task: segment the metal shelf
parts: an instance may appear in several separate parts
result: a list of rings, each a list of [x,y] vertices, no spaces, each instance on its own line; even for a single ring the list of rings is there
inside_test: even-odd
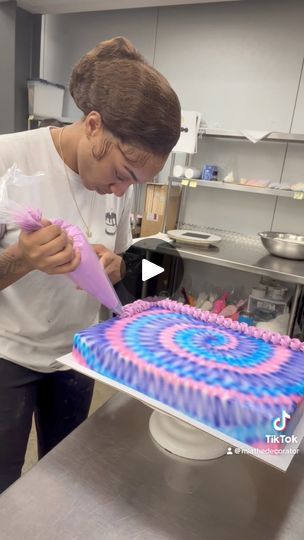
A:
[[[267,188],[260,188],[256,187],[237,184],[227,183],[220,181],[206,181],[197,179],[193,179],[179,178],[170,176],[169,179],[173,185],[174,183],[183,185],[186,187],[199,187],[221,189],[235,191],[265,195],[280,197],[290,198],[298,200],[304,200],[304,191],[283,190]],[[190,184],[193,183],[193,186]]]
[[[248,141],[248,138],[243,134],[241,130],[234,130],[216,129],[200,127],[198,131],[199,136],[204,136],[216,138],[222,138],[240,140],[244,140]],[[297,143],[304,144],[304,134],[300,134],[277,132],[272,132],[258,142],[268,142],[293,143]]]
[[[264,275],[276,279],[290,283],[304,285],[304,261],[285,259],[271,255],[267,251],[263,246],[258,236],[248,236],[238,233],[207,227],[196,227],[197,230],[216,234],[222,238],[222,241],[216,246],[205,248],[172,242],[169,238],[166,243],[164,234],[160,239],[157,235],[147,238],[140,238],[140,247],[146,247],[147,250],[156,251],[174,256],[179,255],[184,259],[207,263],[260,275]],[[155,245],[151,243],[151,238],[156,238]],[[182,228],[186,228],[183,223]],[[194,228],[189,224],[189,228]]]

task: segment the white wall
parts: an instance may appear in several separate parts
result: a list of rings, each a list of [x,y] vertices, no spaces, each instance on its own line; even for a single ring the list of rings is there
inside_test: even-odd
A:
[[[78,61],[80,57],[99,42],[119,35],[123,35],[130,39],[149,61],[153,63],[157,18],[157,9],[137,9],[135,10],[118,10],[105,12],[83,13],[64,15],[48,15],[44,17],[44,31],[42,37],[41,77],[51,81],[67,85],[73,65]],[[64,107],[64,115],[77,118],[80,114],[68,92],[66,92]]]
[[[241,128],[304,133],[304,77],[302,71],[304,51],[304,2],[300,0],[272,1],[249,0],[239,3],[211,4],[51,16],[45,16],[41,76],[52,81],[66,84],[72,67],[80,56],[99,41],[118,35],[126,35],[156,67],[166,75],[180,97],[183,109],[198,109],[209,126],[228,128]],[[295,232],[304,232],[304,202],[203,188],[188,191],[188,202],[184,218],[186,222],[234,230],[251,234],[274,227]],[[251,178],[267,178],[279,181],[303,181],[304,161],[304,146],[289,145],[287,153],[285,144],[235,142],[209,140],[199,146],[199,152],[194,161],[200,166],[204,163],[217,163],[226,171],[233,169],[236,176]],[[71,116],[78,115],[70,97],[66,97],[64,115]]]
[[[227,128],[244,128],[289,131],[303,57],[304,33],[303,34],[304,9],[303,2],[296,0],[285,2],[271,0],[266,2],[253,0],[245,3],[233,3],[213,5],[199,5],[170,8],[161,8],[160,13],[156,49],[156,65],[169,79],[178,93],[185,108],[198,110],[202,112],[203,119],[211,126],[217,125]]]

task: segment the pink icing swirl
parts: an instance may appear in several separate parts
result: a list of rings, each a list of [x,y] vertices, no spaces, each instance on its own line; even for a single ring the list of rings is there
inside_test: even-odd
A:
[[[236,332],[242,333],[249,336],[257,339],[261,339],[265,342],[269,342],[275,345],[279,345],[285,348],[290,348],[294,351],[304,352],[304,343],[297,339],[293,339],[288,336],[283,336],[278,333],[274,333],[252,326],[248,326],[248,324],[243,322],[233,321],[231,319],[206,311],[202,311],[194,307],[188,305],[184,305],[176,301],[168,299],[151,301],[138,300],[123,307],[123,311],[121,318],[131,317],[140,313],[148,310],[152,307],[157,307],[165,310],[187,315],[201,321],[213,323]]]

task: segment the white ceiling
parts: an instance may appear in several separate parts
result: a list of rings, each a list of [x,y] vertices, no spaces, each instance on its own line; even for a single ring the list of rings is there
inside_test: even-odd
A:
[[[198,4],[220,2],[239,1],[241,0],[17,0],[18,6],[33,13],[47,14],[54,14],[79,12],[111,10],[118,9],[141,8],[147,7],[166,6],[192,4]]]

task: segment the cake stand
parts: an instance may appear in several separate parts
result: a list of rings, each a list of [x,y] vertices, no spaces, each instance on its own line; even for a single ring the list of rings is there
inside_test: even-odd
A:
[[[184,458],[198,460],[208,460],[218,458],[227,454],[229,446],[223,441],[177,418],[168,415],[155,409],[150,417],[149,424],[150,433],[154,441],[165,450],[170,453]]]
[[[202,424],[194,419],[185,415],[158,401],[115,380],[100,374],[83,365],[76,362],[71,353],[62,357],[58,358],[58,362],[81,373],[110,386],[115,389],[123,392],[137,399],[150,407],[153,411],[149,419],[149,429],[152,440],[161,449],[167,453],[180,458],[199,461],[215,459],[230,453],[228,449],[233,446],[234,440],[222,440],[220,432],[218,437],[209,432],[207,426],[202,426]]]

